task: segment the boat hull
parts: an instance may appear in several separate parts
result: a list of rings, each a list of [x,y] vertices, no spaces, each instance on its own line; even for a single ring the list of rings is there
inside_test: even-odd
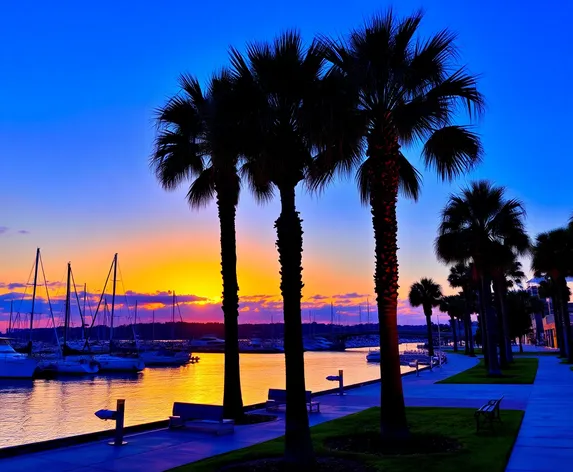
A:
[[[47,375],[56,375],[75,376],[92,375],[99,372],[99,367],[97,363],[93,361],[81,360],[56,359],[54,360],[44,360],[39,363],[39,368],[41,373]]]
[[[191,358],[191,354],[183,352],[176,352],[172,355],[166,354],[150,351],[151,352],[141,352],[140,356],[145,365],[149,367],[156,366],[156,367],[167,366],[179,366],[184,365],[190,362]]]
[[[24,355],[20,356],[8,355],[0,355],[0,378],[27,379],[32,379],[38,365],[37,360]]]
[[[94,360],[99,364],[99,372],[140,372],[144,370],[145,364],[143,360],[139,358],[134,358],[103,355],[95,355]]]

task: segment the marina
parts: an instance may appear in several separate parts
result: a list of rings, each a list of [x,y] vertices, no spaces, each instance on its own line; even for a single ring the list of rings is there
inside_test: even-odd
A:
[[[102,422],[93,415],[96,410],[114,407],[118,397],[127,399],[125,426],[166,419],[169,415],[171,406],[175,401],[214,404],[222,404],[224,357],[218,353],[203,353],[199,362],[178,367],[147,368],[140,374],[96,374],[79,378],[72,377],[51,379],[21,380],[0,379],[0,401],[3,406],[3,414],[0,418],[0,448],[113,428],[113,422]],[[333,384],[325,378],[344,369],[345,384],[349,385],[380,378],[379,365],[366,362],[367,349],[357,349],[344,352],[309,352],[305,354],[306,384],[307,389],[315,392],[333,388]],[[241,356],[241,381],[245,406],[265,401],[268,388],[285,388],[284,354],[250,354]],[[58,424],[58,428],[47,428],[46,424]],[[410,372],[411,368],[403,365],[402,372]],[[400,348],[407,349],[413,345],[403,344]]]

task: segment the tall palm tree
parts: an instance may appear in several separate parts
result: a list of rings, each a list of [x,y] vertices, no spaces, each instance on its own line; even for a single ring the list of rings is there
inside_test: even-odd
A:
[[[506,199],[504,187],[497,187],[486,181],[476,181],[458,195],[451,195],[443,211],[435,245],[437,257],[445,263],[473,262],[479,281],[480,303],[482,307],[484,346],[487,350],[489,375],[501,375],[495,344],[497,333],[497,318],[492,306],[492,294],[491,289],[492,277],[499,261],[508,259],[508,252],[518,255],[524,254],[529,249],[529,241],[524,224],[525,210],[518,200]]]
[[[482,150],[479,138],[470,128],[453,124],[464,108],[471,115],[481,112],[484,101],[476,86],[476,77],[457,63],[458,53],[453,32],[443,30],[425,40],[417,38],[423,14],[419,13],[398,19],[390,9],[386,14],[375,16],[362,27],[351,32],[348,37],[336,40],[321,38],[326,57],[332,65],[330,73],[342,73],[356,102],[356,109],[362,119],[361,133],[367,144],[366,155],[358,170],[357,178],[361,200],[371,208],[375,242],[375,268],[374,281],[379,317],[381,353],[381,433],[386,436],[401,437],[408,435],[400,370],[397,325],[398,279],[396,204],[399,190],[407,197],[417,199],[420,192],[420,175],[401,150],[415,143],[422,143],[422,157],[426,166],[435,170],[440,178],[448,181],[481,160]]]
[[[458,294],[458,295],[445,296],[441,298],[439,308],[441,312],[446,313],[450,316],[450,322],[453,335],[454,348],[454,352],[458,352],[458,345],[456,325],[456,320],[463,320],[465,312],[465,301],[463,295]]]
[[[474,349],[471,315],[474,311],[475,301],[475,281],[473,275],[473,265],[460,262],[450,267],[450,273],[448,277],[448,282],[452,288],[462,288],[461,292],[464,304],[464,314],[463,319],[465,338],[465,354],[473,357],[475,356]]]
[[[278,37],[272,44],[253,44],[248,46],[246,57],[236,50],[231,51],[231,61],[236,84],[244,97],[248,97],[249,105],[245,108],[240,127],[249,144],[243,151],[247,161],[245,172],[251,181],[267,183],[279,192],[281,211],[275,223],[281,278],[280,288],[283,299],[285,363],[287,397],[285,443],[285,461],[291,466],[306,470],[312,467],[314,459],[306,408],[301,309],[302,287],[302,258],[303,240],[302,221],[296,207],[296,188],[312,174],[318,180],[314,161],[339,163],[341,168],[349,168],[361,153],[360,138],[346,139],[345,129],[352,120],[345,121],[351,114],[353,102],[341,95],[343,89],[340,75],[323,76],[325,61],[315,43],[306,49],[299,34],[295,32],[288,32]]]
[[[434,356],[432,325],[431,317],[432,315],[432,308],[439,306],[442,298],[441,286],[431,279],[423,278],[411,285],[409,293],[409,302],[412,307],[422,306],[426,319],[428,343],[428,349],[430,357]]]
[[[206,92],[202,89],[197,79],[189,75],[181,75],[179,79],[180,91],[157,111],[158,133],[153,154],[150,161],[159,182],[167,190],[175,189],[185,182],[190,182],[187,199],[192,209],[197,209],[205,206],[215,198],[220,223],[221,271],[223,284],[222,303],[225,333],[224,406],[225,417],[237,419],[243,415],[243,406],[240,379],[238,333],[239,298],[238,293],[235,220],[240,188],[240,180],[237,172],[239,135],[230,123],[234,122],[238,108],[234,103],[232,82],[228,73],[224,72],[210,80]],[[264,199],[264,188],[258,193]]]
[[[533,249],[532,268],[536,275],[545,274],[554,284],[556,296],[554,310],[559,311],[562,325],[563,344],[569,362],[573,364],[573,333],[571,329],[569,312],[567,303],[569,299],[567,287],[566,277],[573,274],[573,232],[570,227],[566,227],[539,234],[536,239]]]

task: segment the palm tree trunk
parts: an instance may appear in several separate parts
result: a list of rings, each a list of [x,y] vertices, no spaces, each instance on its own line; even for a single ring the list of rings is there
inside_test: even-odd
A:
[[[454,316],[451,316],[450,319],[451,327],[453,335],[453,341],[454,345],[453,350],[454,352],[458,352],[458,348],[457,331],[456,320]]]
[[[519,338],[519,349],[520,353],[521,353],[525,352],[523,350],[522,338],[523,340],[523,335],[520,335]]]
[[[221,251],[221,272],[223,285],[222,302],[222,308],[224,315],[225,349],[224,358],[224,388],[223,405],[225,418],[234,419],[239,419],[244,413],[241,389],[240,376],[239,342],[238,329],[239,304],[237,275],[236,238],[235,224],[236,208],[234,199],[223,192],[217,192],[217,202],[220,227]]]
[[[561,313],[563,324],[563,336],[566,349],[567,358],[569,363],[573,363],[573,340],[569,313],[567,300],[564,295],[566,293],[567,285],[565,277],[560,277],[557,282],[557,294],[560,301]]]
[[[381,399],[381,436],[398,438],[407,436],[408,433],[400,367],[398,330],[397,323],[398,285],[397,234],[396,206],[399,180],[397,158],[399,148],[395,140],[390,139],[385,141],[391,149],[387,149],[375,143],[369,143],[368,153],[376,153],[375,157],[379,165],[376,171],[371,170],[371,193],[370,198],[375,244],[375,270],[374,279],[378,310],[380,339]]]
[[[471,317],[470,298],[470,292],[469,288],[464,290],[465,303],[464,326],[466,333],[466,354],[472,357],[475,357],[474,346],[473,333],[471,321]]]
[[[432,314],[431,307],[430,309],[424,308],[424,313],[426,318],[427,332],[428,352],[430,357],[434,357],[434,347],[433,340],[432,323],[431,318]]]
[[[281,280],[280,286],[283,299],[284,321],[284,340],[286,381],[285,452],[285,462],[292,468],[308,470],[314,465],[314,455],[310,432],[306,403],[303,340],[301,308],[302,288],[302,252],[303,236],[301,221],[295,205],[295,187],[280,188],[281,206],[281,213],[275,224],[279,257]]]
[[[487,349],[487,361],[488,375],[493,376],[500,376],[501,372],[499,364],[499,360],[497,355],[496,340],[496,319],[491,302],[491,280],[485,276],[481,276],[481,302],[483,306],[483,313],[482,320],[484,329],[482,335],[483,341],[484,355]]]
[[[499,334],[500,362],[502,368],[508,368],[509,363],[513,361],[511,349],[511,345],[508,334],[509,333],[509,329],[507,321],[507,310],[505,296],[506,289],[505,286],[505,277],[496,277],[494,280],[494,293],[498,310],[497,322],[497,326]]]
[[[568,356],[567,355],[563,332],[563,325],[561,315],[561,306],[559,302],[558,303],[559,297],[556,295],[551,297],[552,304],[553,308],[553,314],[558,347],[560,353],[560,357],[564,358]]]

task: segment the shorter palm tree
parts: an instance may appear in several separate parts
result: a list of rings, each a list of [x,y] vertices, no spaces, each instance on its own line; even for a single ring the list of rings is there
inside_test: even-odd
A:
[[[430,357],[434,355],[432,325],[431,317],[432,315],[432,308],[439,306],[442,296],[441,286],[435,282],[430,278],[423,278],[418,282],[412,284],[409,294],[409,301],[411,306],[414,307],[422,306],[426,318],[428,341],[428,349]]]
[[[458,352],[458,344],[456,324],[456,320],[463,320],[465,312],[465,301],[462,295],[454,295],[450,296],[444,296],[440,301],[439,306],[440,312],[447,313],[450,318],[450,323],[452,331],[454,346],[454,352]]]
[[[462,290],[459,296],[461,297],[464,303],[464,312],[463,321],[465,337],[465,354],[473,357],[475,356],[474,349],[471,314],[475,312],[475,293],[476,285],[473,274],[473,265],[460,262],[450,268],[450,273],[448,277],[448,282],[452,288],[459,288]]]

